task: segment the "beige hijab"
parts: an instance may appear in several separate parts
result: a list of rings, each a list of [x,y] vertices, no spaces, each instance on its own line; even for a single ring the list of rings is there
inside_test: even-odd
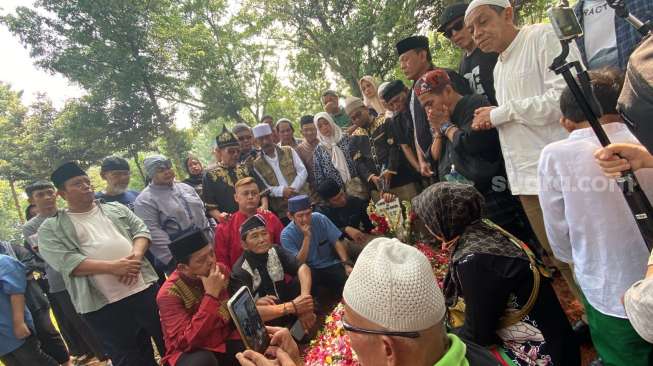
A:
[[[377,85],[372,76],[366,75],[361,78],[358,83],[362,93],[362,82],[365,81],[371,83],[374,91],[375,91],[375,95],[373,97],[369,98],[363,94],[363,99],[365,106],[373,108],[377,113],[379,115],[383,115],[386,111],[382,104],[381,100],[377,92]]]

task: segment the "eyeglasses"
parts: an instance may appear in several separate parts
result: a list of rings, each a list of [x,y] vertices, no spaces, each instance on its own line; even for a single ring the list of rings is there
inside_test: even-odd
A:
[[[444,31],[444,36],[449,39],[452,37],[454,31],[461,31],[464,25],[464,21],[463,20],[459,20],[450,27]]]
[[[355,327],[343,320],[342,319],[343,328],[347,331],[357,333],[372,335],[379,335],[394,336],[414,339],[420,337],[419,332],[411,332],[389,331],[372,330]]]

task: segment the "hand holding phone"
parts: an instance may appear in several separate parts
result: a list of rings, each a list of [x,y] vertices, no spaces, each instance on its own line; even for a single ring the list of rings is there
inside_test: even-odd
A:
[[[256,308],[256,304],[248,287],[243,286],[231,297],[227,304],[228,309],[236,327],[239,332],[244,343],[247,348],[263,354],[267,349],[270,343],[270,338],[263,322]]]

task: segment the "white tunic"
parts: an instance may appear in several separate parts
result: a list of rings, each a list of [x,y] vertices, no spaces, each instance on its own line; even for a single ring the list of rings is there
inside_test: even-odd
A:
[[[494,81],[497,99],[499,106],[491,112],[491,122],[497,129],[499,136],[509,184],[513,195],[537,195],[537,164],[541,150],[548,144],[566,137],[568,133],[558,124],[561,114],[559,106],[559,97],[566,84],[561,75],[557,75],[548,68],[561,51],[561,46],[550,24],[537,24],[522,27],[517,36],[505,51],[500,54],[494,70]],[[573,41],[568,59],[579,60],[580,55]]]

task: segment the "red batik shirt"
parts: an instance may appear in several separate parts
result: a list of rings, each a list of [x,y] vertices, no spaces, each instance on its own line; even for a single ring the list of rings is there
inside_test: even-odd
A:
[[[198,350],[206,350],[223,354],[226,350],[225,341],[240,338],[232,322],[227,307],[227,302],[229,298],[226,288],[220,294],[219,299],[205,294],[201,280],[190,279],[177,271],[174,271],[158,292],[157,299],[166,349],[166,353],[160,364],[174,366],[182,354]],[[230,273],[223,265],[219,264],[220,270],[224,273]]]
[[[215,252],[217,261],[224,264],[231,270],[234,264],[243,253],[243,249],[240,236],[240,226],[249,218],[243,213],[237,210],[226,223],[220,224],[217,228],[215,236]],[[271,236],[274,244],[280,244],[280,236],[284,226],[276,215],[270,211],[258,208],[256,213],[261,215],[266,222],[266,227]]]

